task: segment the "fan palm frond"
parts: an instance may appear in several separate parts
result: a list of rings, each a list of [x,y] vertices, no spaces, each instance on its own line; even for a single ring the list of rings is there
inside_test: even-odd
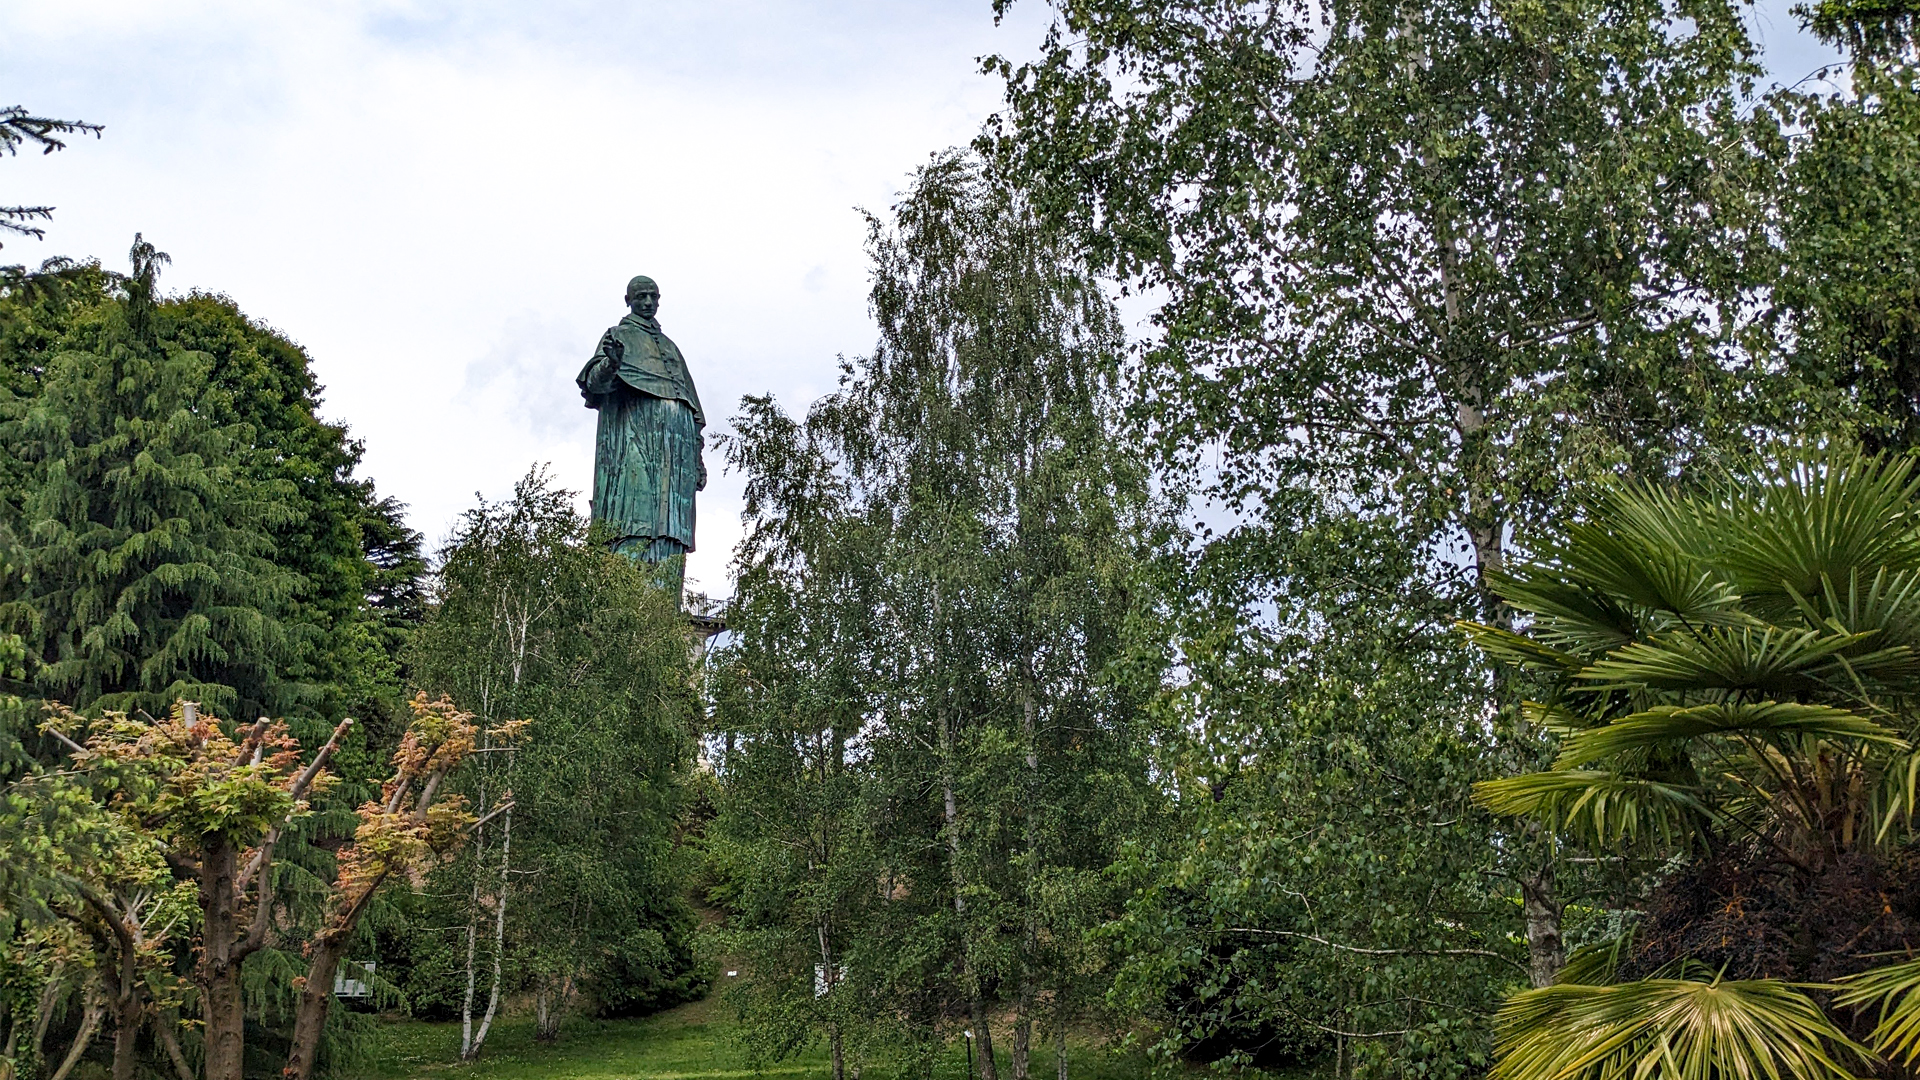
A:
[[[1800,988],[1775,980],[1652,979],[1609,985],[1566,983],[1520,992],[1495,1017],[1498,1060],[1490,1075],[1496,1080],[1639,1080],[1855,1080],[1850,1066],[1871,1063],[1872,1053],[1839,1030]]]
[[[1709,812],[1693,792],[1682,786],[1600,770],[1553,770],[1483,781],[1474,786],[1473,801],[1493,813],[1534,818],[1553,828],[1578,832],[1606,847],[1655,838],[1670,843],[1690,835],[1691,825]]]
[[[1809,598],[1793,593],[1793,600],[1810,625],[1823,625],[1839,633],[1870,634],[1875,651],[1892,654],[1875,665],[1871,673],[1878,678],[1910,679],[1920,674],[1920,574],[1912,571],[1891,572],[1882,567],[1868,576],[1856,568],[1844,579],[1823,578],[1821,593]]]
[[[1794,592],[1807,597],[1822,592],[1823,580],[1846,581],[1856,573],[1920,571],[1920,535],[1913,509],[1920,487],[1906,458],[1875,459],[1850,450],[1827,450],[1792,455],[1757,478],[1722,485],[1718,524],[1709,534],[1719,547],[1714,556],[1747,606],[1764,617],[1792,611]]]
[[[1880,1054],[1908,1068],[1920,1061],[1920,958],[1873,969],[1838,980],[1842,987],[1835,999],[1836,1006],[1854,1009],[1877,1008],[1879,1016],[1869,1041]]]
[[[1610,985],[1615,983],[1620,959],[1631,945],[1631,933],[1622,936],[1577,947],[1569,954],[1565,964],[1554,980],[1557,985]]]
[[[1582,657],[1554,648],[1539,641],[1506,629],[1463,620],[1455,625],[1477,646],[1495,661],[1521,669],[1561,674],[1569,674],[1584,667],[1586,662]]]
[[[1640,619],[1626,604],[1598,590],[1562,579],[1558,570],[1547,564],[1519,564],[1511,574],[1488,574],[1489,587],[1510,607],[1534,617],[1530,635],[1555,648],[1585,656],[1597,656],[1635,639],[1641,633]]]
[[[1739,599],[1725,580],[1683,547],[1651,541],[1635,533],[1620,517],[1610,515],[1574,528],[1568,545],[1557,551],[1556,562],[1568,577],[1633,606],[1695,624],[1711,623],[1735,608]],[[1620,495],[1609,507],[1617,513],[1632,501]]]
[[[1598,721],[1575,712],[1563,705],[1528,701],[1523,701],[1520,708],[1523,719],[1532,726],[1562,739],[1569,738],[1576,733],[1593,727]]]
[[[1897,733],[1848,710],[1828,706],[1768,701],[1755,703],[1688,706],[1659,706],[1570,735],[1555,766],[1568,770],[1630,752],[1719,735],[1745,734],[1770,741],[1788,737],[1816,737],[1854,739],[1907,750],[1907,744]]]
[[[1809,692],[1824,688],[1824,677],[1841,671],[1835,655],[1868,639],[1872,635],[1835,633],[1827,629],[1748,627],[1705,627],[1691,633],[1663,635],[1623,646],[1576,675],[1584,690],[1647,689],[1669,691],[1759,691],[1773,694]]]
[[[1920,809],[1920,754],[1908,752],[1892,756],[1882,766],[1878,790],[1874,792],[1870,813],[1880,824],[1873,838],[1876,843],[1884,843],[1897,825],[1904,825],[1911,832],[1915,812]]]

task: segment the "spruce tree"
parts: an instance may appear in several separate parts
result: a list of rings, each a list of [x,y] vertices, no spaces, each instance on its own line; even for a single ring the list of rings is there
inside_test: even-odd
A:
[[[25,465],[17,522],[15,572],[0,618],[27,642],[29,682],[36,694],[83,708],[145,709],[159,715],[178,697],[201,701],[227,715],[243,718],[283,712],[296,694],[284,671],[305,632],[283,619],[302,578],[276,563],[271,529],[292,517],[290,482],[261,476],[252,426],[234,417],[231,391],[211,378],[212,357],[160,339],[155,332],[155,282],[166,255],[136,235],[123,304],[109,307],[93,348],[60,352],[48,361],[36,397],[9,402],[3,441]]]

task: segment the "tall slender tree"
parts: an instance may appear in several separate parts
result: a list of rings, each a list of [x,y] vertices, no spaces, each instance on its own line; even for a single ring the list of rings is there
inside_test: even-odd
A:
[[[1137,458],[1121,451],[1112,391],[1121,344],[1117,315],[1100,285],[1037,223],[1028,206],[966,154],[944,154],[923,169],[890,217],[871,219],[872,307],[882,332],[875,352],[848,368],[842,387],[796,424],[766,400],[751,401],[729,453],[749,474],[750,535],[740,548],[742,642],[728,659],[741,692],[719,719],[737,740],[721,771],[729,790],[721,823],[747,851],[803,836],[824,861],[779,876],[810,918],[765,920],[781,905],[759,888],[744,924],[813,952],[823,992],[909,1000],[912,1020],[934,1030],[957,1013],[976,1043],[982,1076],[997,1077],[996,1014],[1011,1011],[1011,1065],[1016,1078],[1029,1076],[1036,1025],[1059,1022],[1085,968],[1078,918],[1107,904],[1097,880],[1130,825],[1149,819],[1151,803],[1142,746],[1143,694],[1157,689],[1157,655],[1129,631],[1151,610],[1137,568],[1154,552],[1165,517]],[[767,785],[800,775],[816,778],[781,806],[795,817],[758,822],[753,811]],[[820,1010],[831,1042],[859,1007]],[[754,978],[800,981],[808,970],[792,963]],[[833,649],[816,660],[791,650]]]
[[[674,825],[698,718],[689,627],[674,597],[631,561],[605,550],[573,507],[574,496],[536,468],[516,485],[512,499],[471,509],[441,556],[433,607],[409,654],[413,677],[425,688],[450,694],[491,726],[464,790],[482,817],[494,815],[463,858],[441,873],[465,927],[458,973],[463,1057],[480,1055],[507,995],[524,989],[534,996],[542,1040],[556,1037],[560,1020],[589,990],[606,1013],[643,1013],[696,996],[706,985],[691,953],[692,915],[683,896]]]

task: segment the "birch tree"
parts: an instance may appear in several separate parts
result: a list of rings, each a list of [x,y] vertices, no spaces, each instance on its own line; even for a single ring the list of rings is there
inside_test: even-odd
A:
[[[602,1010],[642,1010],[676,1003],[704,987],[688,948],[693,919],[681,895],[672,826],[697,724],[690,629],[676,602],[642,568],[604,550],[573,506],[573,496],[536,468],[516,485],[512,499],[471,509],[442,553],[433,608],[410,654],[417,681],[470,707],[488,725],[464,789],[485,822],[469,851],[439,879],[464,894],[459,995],[464,1059],[481,1054],[507,993],[532,991],[543,1041],[557,1037],[560,1020],[592,989]],[[523,731],[505,726],[516,719],[530,722]]]
[[[997,1078],[996,1038],[1008,1039],[1014,1077],[1030,1076],[1035,1031],[1058,1026],[1085,959],[1068,945],[1110,901],[1095,881],[1125,835],[1152,815],[1143,757],[1144,696],[1158,689],[1158,653],[1134,633],[1153,611],[1141,565],[1157,552],[1167,518],[1137,459],[1123,452],[1112,391],[1121,339],[1116,312],[1096,280],[1037,223],[1025,202],[965,154],[944,154],[922,169],[890,215],[870,218],[871,306],[882,333],[873,353],[848,366],[840,388],[795,422],[768,399],[749,399],[728,452],[748,476],[749,537],[739,550],[741,643],[728,659],[740,697],[724,700],[720,721],[740,740],[722,772],[731,789],[721,824],[750,857],[735,870],[751,900],[742,922],[797,957],[814,940],[824,981],[850,1002],[810,1012],[834,1048],[852,1016],[881,1013],[921,1034],[970,1032],[982,1077]],[[770,998],[801,999],[802,966],[751,972]],[[774,918],[783,889],[809,920]],[[793,777],[798,793],[776,797],[777,777]]]
[[[1506,618],[1486,583],[1502,571],[1515,538],[1593,476],[1660,473],[1745,443],[1750,370],[1736,345],[1752,317],[1754,272],[1770,266],[1771,195],[1780,142],[1771,112],[1748,93],[1760,69],[1736,4],[1614,0],[1510,6],[1373,0],[1285,3],[1197,0],[1156,7],[1097,2],[1059,4],[1036,61],[989,61],[1005,80],[1008,104],[981,142],[1035,187],[1037,205],[1077,232],[1095,264],[1163,301],[1139,371],[1138,397],[1167,461],[1195,469],[1225,517],[1290,549],[1293,536],[1339,535],[1343,520],[1382,520],[1416,558],[1410,576],[1378,588],[1435,600],[1443,618]],[[1507,867],[1526,912],[1533,982],[1547,982],[1562,961],[1560,896],[1545,837],[1535,839]],[[1283,557],[1269,556],[1264,575],[1283,624],[1310,632],[1325,610]],[[1457,668],[1472,664],[1463,650],[1442,644]]]

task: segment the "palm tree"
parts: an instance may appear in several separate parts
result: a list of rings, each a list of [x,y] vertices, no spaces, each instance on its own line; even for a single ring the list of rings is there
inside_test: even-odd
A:
[[[1469,624],[1468,634],[1497,661],[1529,672],[1547,692],[1523,706],[1524,720],[1556,737],[1560,754],[1549,769],[1482,783],[1475,796],[1493,812],[1527,818],[1600,854],[1650,856],[1664,867],[1636,927],[1618,940],[1578,952],[1556,985],[1518,993],[1497,1018],[1498,1080],[1907,1076],[1920,1052],[1920,846],[1915,846],[1914,809],[1920,766],[1920,486],[1909,462],[1809,450],[1766,470],[1686,494],[1644,485],[1612,490],[1558,541],[1495,582],[1495,590],[1520,616],[1519,630]]]

